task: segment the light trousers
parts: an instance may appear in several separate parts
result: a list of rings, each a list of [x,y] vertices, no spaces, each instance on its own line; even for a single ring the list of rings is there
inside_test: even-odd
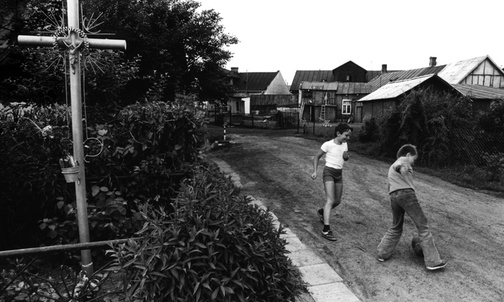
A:
[[[399,241],[403,231],[404,218],[404,214],[407,213],[413,221],[417,229],[420,242],[424,256],[424,262],[426,266],[434,266],[440,264],[442,260],[440,256],[433,237],[429,229],[428,222],[426,217],[418,201],[414,190],[410,189],[404,189],[395,191],[390,194],[391,206],[393,217],[393,221],[392,225],[385,234],[378,246],[378,256],[386,260],[390,258],[395,248]]]

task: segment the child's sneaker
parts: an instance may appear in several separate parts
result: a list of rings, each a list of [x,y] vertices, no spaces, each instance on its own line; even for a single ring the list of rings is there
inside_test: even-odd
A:
[[[445,267],[446,267],[447,263],[446,261],[442,260],[443,261],[439,264],[432,266],[426,266],[427,269],[432,271],[435,270],[441,269]]]
[[[328,230],[327,232],[322,231],[322,237],[328,240],[332,241],[336,241],[338,239],[333,235],[332,230]]]

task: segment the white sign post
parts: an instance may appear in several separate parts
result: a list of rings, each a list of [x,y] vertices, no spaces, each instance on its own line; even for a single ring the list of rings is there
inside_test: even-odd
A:
[[[87,212],[86,187],[84,159],[83,132],[82,114],[81,59],[81,49],[84,47],[99,49],[115,49],[126,50],[126,41],[122,40],[98,39],[91,39],[87,38],[80,29],[79,14],[79,0],[67,0],[67,8],[68,26],[64,30],[65,37],[51,36],[18,36],[18,41],[20,45],[35,46],[48,46],[52,47],[56,44],[66,46],[69,54],[71,103],[73,148],[73,155],[79,166],[78,179],[75,183],[78,225],[80,243],[90,242]],[[90,276],[93,272],[93,265],[90,250],[81,250],[81,261],[82,269]]]

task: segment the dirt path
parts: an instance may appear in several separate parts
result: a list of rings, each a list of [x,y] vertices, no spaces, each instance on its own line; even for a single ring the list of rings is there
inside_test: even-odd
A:
[[[279,132],[262,130],[254,131],[235,128],[228,131],[228,136],[233,142],[231,148],[210,152],[208,158],[216,157],[226,162],[240,176],[243,187],[242,193],[262,200],[302,241],[325,259],[343,278],[351,290],[363,301],[431,301],[455,302],[468,301],[504,301],[504,200],[469,189],[450,184],[440,179],[416,172],[417,194],[425,211],[442,257],[450,262],[444,271],[429,272],[423,267],[423,259],[416,256],[410,247],[411,239],[416,231],[410,219],[406,218],[403,236],[392,258],[384,263],[376,261],[376,247],[391,222],[388,196],[386,192],[386,175],[389,164],[363,157],[353,153],[344,168],[344,190],[343,201],[332,218],[331,224],[339,241],[330,242],[320,237],[321,225],[315,212],[325,200],[321,178],[322,167],[319,167],[319,176],[315,181],[310,178],[312,167],[312,157],[320,146],[319,142]]]

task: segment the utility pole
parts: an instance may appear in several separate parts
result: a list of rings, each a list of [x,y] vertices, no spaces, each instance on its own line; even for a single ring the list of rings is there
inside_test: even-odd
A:
[[[54,45],[67,47],[70,72],[69,71],[70,85],[72,126],[73,148],[73,156],[77,162],[79,169],[78,178],[75,184],[79,238],[81,243],[86,243],[90,241],[87,211],[85,167],[84,157],[83,134],[82,109],[82,85],[81,62],[81,51],[86,47],[100,49],[113,49],[126,50],[126,41],[122,40],[96,39],[89,39],[80,28],[79,0],[67,0],[67,27],[60,30],[64,37],[52,36],[26,36],[22,35],[18,36],[18,41],[20,45],[35,46],[47,46],[54,47]],[[83,270],[89,276],[94,272],[90,249],[81,250],[81,265]]]

